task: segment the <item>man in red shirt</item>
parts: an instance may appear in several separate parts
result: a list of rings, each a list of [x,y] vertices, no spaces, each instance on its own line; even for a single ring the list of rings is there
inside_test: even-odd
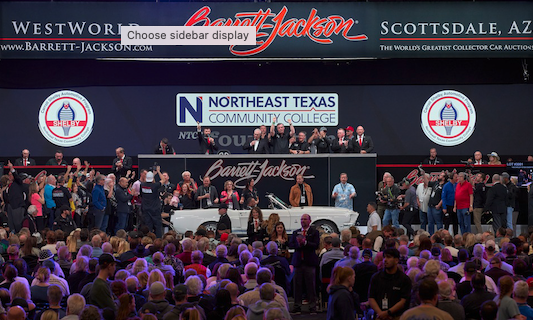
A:
[[[473,211],[473,188],[471,184],[466,180],[466,175],[463,171],[458,174],[458,182],[455,189],[455,198],[454,209],[457,213],[459,225],[462,235],[466,232],[471,232],[471,214]]]

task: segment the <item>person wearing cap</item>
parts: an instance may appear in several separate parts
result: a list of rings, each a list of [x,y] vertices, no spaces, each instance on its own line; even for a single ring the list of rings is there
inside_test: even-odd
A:
[[[144,224],[148,227],[150,231],[155,231],[156,237],[161,239],[162,235],[161,203],[159,196],[159,190],[161,187],[161,182],[154,182],[154,173],[150,171],[146,176],[146,182],[140,184],[140,195],[142,198],[142,213]],[[156,167],[156,171],[161,181],[163,177],[159,166]]]
[[[261,130],[258,128],[256,128],[253,133],[253,137],[248,139],[246,143],[243,146],[243,150],[247,150],[248,154],[266,154],[270,153],[270,147],[269,149],[268,139],[263,139],[261,136]]]
[[[508,205],[506,215],[507,224],[507,228],[512,229],[510,230],[516,231],[516,224],[518,216],[518,211],[515,211],[517,198],[518,198],[519,190],[515,184],[511,180],[510,176],[507,172],[503,172],[501,176],[501,183],[507,187],[508,193],[507,192],[508,200],[507,198]]]
[[[201,319],[206,319],[205,312],[202,307],[197,304],[194,304],[187,301],[187,286],[183,284],[177,284],[173,289],[173,294],[174,304],[173,308],[169,311],[163,316],[163,320],[174,320],[179,319],[182,312],[189,308],[195,308],[199,311],[201,315]]]
[[[221,203],[218,208],[218,212],[220,216],[219,221],[217,224],[217,232],[216,237],[220,237],[222,233],[231,233],[232,228],[231,225],[231,220],[227,213],[228,207],[228,205],[224,203]]]
[[[439,287],[434,279],[425,279],[420,284],[418,290],[418,294],[421,304],[408,310],[400,316],[400,320],[421,319],[448,320],[453,320],[452,316],[447,312],[436,307],[438,301]]]
[[[438,158],[437,156],[437,152],[436,148],[431,148],[430,151],[430,156],[422,161],[422,164],[425,165],[437,165],[444,164],[444,163],[441,158]]]
[[[308,140],[308,143],[310,147],[310,152],[313,154],[319,153],[318,154],[330,153],[330,147],[331,143],[327,136],[327,127],[322,127],[319,129],[315,128],[312,133]]]
[[[351,126],[347,126],[345,129],[346,139],[352,140],[354,137],[354,131],[355,131],[353,127]]]
[[[334,139],[331,143],[331,149],[333,153],[348,153],[353,152],[354,148],[353,143],[353,141],[349,139],[345,136],[345,129],[340,127],[337,131],[337,139]]]
[[[156,315],[158,320],[163,320],[164,316],[171,311],[175,307],[172,305],[165,299],[167,293],[164,285],[161,281],[156,281],[150,285],[149,292],[149,303],[155,304],[156,311]]]
[[[501,163],[499,155],[495,152],[494,151],[486,155],[489,157],[488,165],[499,165],[503,164]]]
[[[371,249],[363,249],[362,252],[362,262],[358,263],[353,266],[356,276],[356,281],[354,287],[354,291],[359,295],[361,303],[368,301],[368,290],[372,276],[377,273],[378,269],[376,265],[372,261],[373,253]]]
[[[487,198],[485,203],[484,212],[492,212],[493,221],[492,225],[495,233],[498,229],[507,225],[506,220],[506,216],[508,204],[507,188],[500,181],[500,177],[497,173],[492,176],[493,185],[487,193]]]
[[[306,133],[302,131],[300,132],[299,132],[298,136],[295,142],[290,146],[289,153],[294,154],[308,154],[310,153],[309,146],[308,141],[307,143]]]
[[[402,225],[406,228],[407,232],[407,236],[414,237],[415,233],[412,227],[414,217],[418,215],[419,210],[415,187],[406,179],[404,179],[401,184],[401,189],[406,190],[405,194],[399,196],[404,200],[402,205],[399,207],[400,211],[403,211],[404,213],[402,220]]]
[[[453,209],[456,213],[461,232],[463,235],[467,232],[471,232],[471,214],[473,211],[474,198],[472,185],[467,179],[465,171],[458,173],[458,179],[455,190],[454,207]]]
[[[353,143],[354,152],[363,154],[372,152],[374,148],[373,140],[370,136],[366,135],[363,126],[358,126],[356,130],[356,136],[352,139]]]
[[[296,184],[291,187],[290,191],[289,200],[290,204],[294,207],[298,207],[313,206],[313,194],[310,185],[304,182],[304,177],[301,173],[296,176]]]
[[[275,125],[277,118],[273,116],[273,121],[270,128],[270,140],[273,147],[273,154],[289,154],[289,139],[293,137],[295,133],[295,129],[290,118],[287,120],[290,126],[290,130],[288,134],[285,131],[285,127],[283,123],[278,123],[275,128]]]
[[[70,207],[65,205],[64,205],[59,209],[60,214],[61,215],[57,216],[54,222],[54,226],[53,229],[56,230],[63,230],[65,234],[69,235],[69,234],[77,228],[76,224],[72,218],[72,212]]]
[[[116,266],[116,262],[113,256],[109,254],[105,253],[100,256],[98,260],[99,270],[97,278],[93,281],[92,287],[90,291],[90,299],[91,303],[98,307],[102,309],[106,308],[110,308],[115,311],[117,310],[117,306],[114,300],[114,298],[108,281],[109,277],[114,275]]]
[[[394,248],[390,248],[383,251],[384,263],[384,269],[373,275],[371,279],[368,294],[369,305],[374,311],[378,318],[385,319],[392,317],[393,318],[399,317],[408,308],[411,295],[412,282],[408,276],[403,273],[398,266],[400,255],[399,251]]]

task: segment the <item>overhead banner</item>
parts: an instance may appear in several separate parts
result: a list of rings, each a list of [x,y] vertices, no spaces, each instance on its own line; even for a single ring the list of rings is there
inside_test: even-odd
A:
[[[79,3],[49,2],[45,3],[1,2],[2,18],[0,24],[0,58],[32,59],[155,58],[175,58],[192,59],[221,58],[225,59],[274,58],[288,59],[341,58],[492,57],[515,57],[524,58],[533,56],[533,2],[410,2],[302,3],[205,3],[201,2],[179,3]],[[122,26],[212,26],[254,26],[257,31],[255,45],[202,46],[164,46],[145,44],[128,45],[121,43]]]

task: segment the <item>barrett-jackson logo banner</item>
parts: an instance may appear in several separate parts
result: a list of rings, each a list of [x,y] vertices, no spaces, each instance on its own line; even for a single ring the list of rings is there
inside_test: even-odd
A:
[[[260,58],[341,58],[452,57],[533,57],[533,2],[482,2],[370,3],[196,3],[78,3],[51,2],[45,3],[1,2],[2,19],[0,25],[0,58],[33,59],[78,58],[173,58],[194,59],[217,58],[233,59]],[[120,40],[121,26],[255,26],[257,31],[257,44],[252,46],[173,46],[121,45]]]

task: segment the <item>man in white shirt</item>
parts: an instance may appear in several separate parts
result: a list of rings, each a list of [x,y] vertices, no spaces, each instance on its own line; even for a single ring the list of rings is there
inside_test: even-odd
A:
[[[369,216],[367,224],[367,233],[374,231],[378,231],[382,229],[380,216],[377,212],[377,204],[374,202],[370,202],[367,206],[367,211],[369,214]]]

